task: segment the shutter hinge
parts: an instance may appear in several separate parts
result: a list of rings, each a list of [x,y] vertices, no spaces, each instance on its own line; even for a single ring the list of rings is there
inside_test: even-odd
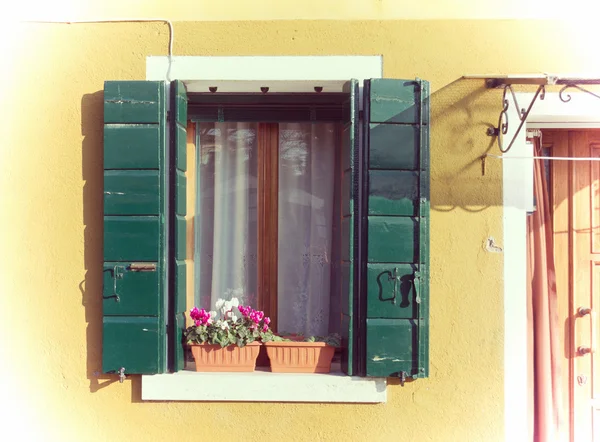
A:
[[[413,283],[415,294],[415,303],[420,304],[421,302],[420,290],[421,286],[421,275],[420,271],[415,271],[413,277]]]
[[[420,223],[424,217],[423,214],[422,208],[426,206],[427,200],[428,199],[420,197],[422,198],[419,198],[419,214],[418,218]]]
[[[119,382],[122,383],[123,383],[126,378],[125,371],[125,367],[121,367],[119,370]]]

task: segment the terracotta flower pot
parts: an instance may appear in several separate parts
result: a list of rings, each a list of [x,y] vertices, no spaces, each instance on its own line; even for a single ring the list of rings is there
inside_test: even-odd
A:
[[[301,342],[293,341],[291,342],[268,342],[264,343],[268,355],[270,360],[272,372],[303,373],[329,373],[331,368],[331,362],[335,352],[335,347],[328,345],[323,342]]]
[[[223,348],[219,345],[207,344],[194,344],[190,345],[192,353],[194,357],[197,372],[251,372],[255,370],[256,360],[258,356],[261,343],[255,341],[243,347],[239,347],[236,345],[231,345]]]

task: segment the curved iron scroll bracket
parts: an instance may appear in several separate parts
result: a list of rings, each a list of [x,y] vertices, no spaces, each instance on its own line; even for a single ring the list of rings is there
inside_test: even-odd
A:
[[[500,113],[497,127],[487,128],[487,135],[497,137],[498,147],[502,153],[507,153],[512,147],[521,130],[525,124],[530,112],[538,98],[543,101],[545,94],[545,84],[559,85],[563,86],[558,93],[559,99],[565,103],[572,101],[572,96],[567,91],[570,89],[575,89],[600,99],[600,95],[585,88],[581,85],[596,85],[600,84],[600,79],[579,79],[552,77],[547,77],[544,79],[536,79],[532,80],[522,79],[513,79],[514,84],[538,84],[537,90],[532,100],[527,109],[521,108],[518,103],[516,95],[511,84],[504,79],[487,79],[487,86],[491,88],[503,87],[503,98],[502,96],[503,107]],[[513,137],[508,145],[505,149],[504,136],[508,133],[509,121],[507,112],[510,105],[507,97],[510,92],[520,120],[519,125]],[[481,166],[485,171],[485,162]]]
[[[568,89],[576,89],[578,90],[586,93],[600,99],[600,95],[597,94],[589,90],[584,88],[577,84],[573,83],[567,83],[559,92],[559,99],[565,103],[570,102],[572,98],[570,94],[564,92]]]
[[[499,149],[502,153],[506,153],[510,150],[524,125],[537,99],[543,100],[545,97],[545,85],[539,85],[535,94],[527,109],[521,108],[518,104],[517,98],[511,84],[509,84],[504,86],[503,95],[503,108],[500,114],[498,122],[498,127],[494,128],[488,128],[487,133],[490,136],[496,136]],[[504,149],[504,135],[507,135],[509,124],[508,112],[509,106],[509,102],[507,98],[507,91],[510,91],[514,103],[520,120],[518,128],[506,149]],[[567,87],[564,87],[560,92],[564,91]],[[569,97],[567,101],[570,100],[570,95]]]

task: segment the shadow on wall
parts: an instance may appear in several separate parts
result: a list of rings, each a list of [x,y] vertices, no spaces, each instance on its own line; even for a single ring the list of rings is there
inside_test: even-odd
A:
[[[103,102],[103,90],[91,94],[83,95],[81,103],[81,128],[83,137],[82,148],[82,172],[84,184],[83,193],[83,203],[85,280],[80,283],[80,287],[87,325],[86,334],[87,358],[87,377],[90,382],[90,391],[94,393],[113,383],[118,382],[118,377],[114,375],[102,375],[102,309],[103,295],[102,291],[103,245]],[[128,376],[125,382],[132,382],[132,402],[141,402],[141,380],[139,376]]]
[[[486,163],[485,175],[483,175],[481,157],[495,149],[497,154],[496,139],[485,134],[488,128],[496,126],[499,113],[502,107],[502,90],[488,90],[483,81],[459,79],[436,91],[431,97],[431,209],[440,212],[449,212],[459,208],[469,212],[479,212],[493,206],[502,206],[502,167],[501,160],[490,159]]]

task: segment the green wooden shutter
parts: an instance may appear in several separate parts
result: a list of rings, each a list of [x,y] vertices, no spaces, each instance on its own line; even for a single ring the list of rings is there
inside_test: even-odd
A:
[[[152,374],[181,369],[183,365],[183,349],[181,341],[181,331],[184,326],[185,296],[185,199],[186,95],[182,82],[173,82],[172,117],[167,121],[167,98],[165,82],[143,81],[107,81],[104,90],[104,245],[103,288],[103,373],[115,373],[123,370],[125,374]]]
[[[361,166],[360,276],[359,305],[355,312],[360,315],[360,343],[359,350],[364,357],[358,371],[370,376],[428,377],[429,296],[429,82],[419,80],[373,79],[364,82],[364,144]]]
[[[185,263],[186,253],[186,178],[187,110],[187,95],[184,84],[180,81],[172,81],[171,86],[170,120],[171,150],[171,186],[174,202],[173,207],[170,211],[171,241],[170,254],[169,258],[173,265],[173,273],[170,279],[172,286],[172,293],[169,318],[172,318],[172,337],[170,341],[174,351],[170,353],[174,359],[170,365],[173,371],[183,370],[185,363],[184,349],[182,338],[185,327],[186,296],[186,267]]]
[[[344,92],[348,94],[348,98],[343,105],[343,128],[341,152],[342,165],[341,180],[341,234],[340,242],[341,246],[339,274],[341,297],[341,325],[342,347],[341,363],[343,372],[351,375],[356,374],[357,354],[358,344],[356,322],[358,317],[355,313],[358,306],[356,302],[357,273],[356,269],[358,224],[358,177],[359,131],[359,86],[357,80],[351,80],[344,85]]]

